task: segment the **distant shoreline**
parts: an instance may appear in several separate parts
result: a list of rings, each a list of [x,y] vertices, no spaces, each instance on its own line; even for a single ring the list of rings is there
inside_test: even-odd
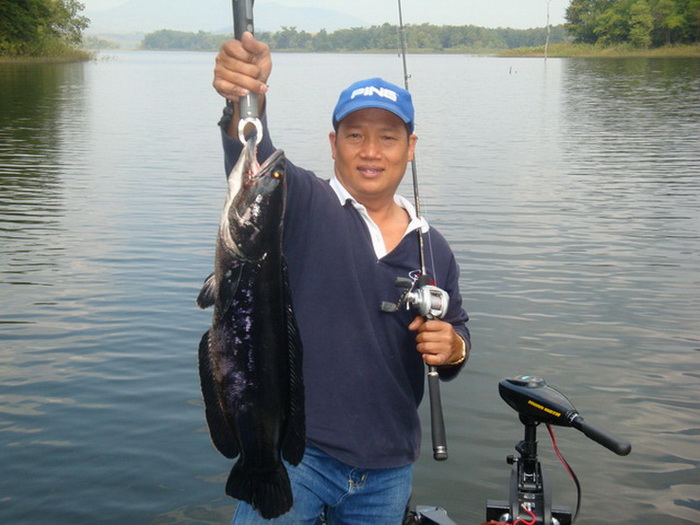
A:
[[[0,64],[14,64],[25,63],[48,64],[55,64],[66,63],[83,62],[91,60],[95,57],[96,51],[81,50],[72,49],[69,53],[61,54],[56,54],[44,56],[24,56],[16,55],[10,56],[0,55]]]
[[[666,46],[661,48],[641,49],[623,45],[606,47],[583,44],[556,43],[547,46],[546,58],[700,58],[700,44],[679,46]],[[463,49],[446,51],[421,49],[407,51],[408,54],[453,54],[488,56],[504,58],[545,58],[545,45],[536,47],[518,48],[504,50],[480,49]],[[94,59],[100,50],[84,50],[79,52],[63,56],[0,56],[0,64],[34,63],[39,64],[52,64],[78,62],[84,62]],[[318,54],[399,54],[399,50],[393,51],[383,49],[358,51],[334,51]],[[272,53],[310,53],[310,51],[299,49],[276,49]],[[125,49],[105,49],[104,52],[117,51],[142,51],[138,49]],[[142,50],[163,52],[176,51],[191,51],[182,49],[162,50]],[[203,52],[216,52],[216,49],[200,51]]]
[[[666,46],[658,48],[641,49],[623,45],[605,47],[586,44],[576,44],[558,43],[547,46],[547,58],[700,58],[700,45]],[[538,47],[519,48],[499,51],[495,56],[504,57],[545,58],[545,46],[536,46]]]

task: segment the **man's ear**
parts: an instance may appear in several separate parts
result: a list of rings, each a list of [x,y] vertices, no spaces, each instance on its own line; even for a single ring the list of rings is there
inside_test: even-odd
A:
[[[410,163],[414,160],[414,157],[416,145],[418,138],[416,134],[411,134],[409,137],[409,144],[408,159]]]
[[[329,134],[329,140],[331,148],[332,155],[332,159],[335,160],[336,148],[336,135],[335,131],[331,131]]]

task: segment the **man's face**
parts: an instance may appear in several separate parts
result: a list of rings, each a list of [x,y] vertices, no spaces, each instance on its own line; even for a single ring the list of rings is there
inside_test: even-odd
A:
[[[339,124],[337,132],[331,132],[329,136],[335,167],[335,174],[339,181],[358,202],[367,206],[381,202],[385,199],[392,199],[404,175],[407,165],[413,158],[417,137],[413,134],[409,136],[405,123],[395,114],[379,108],[366,108],[354,112],[345,117]]]

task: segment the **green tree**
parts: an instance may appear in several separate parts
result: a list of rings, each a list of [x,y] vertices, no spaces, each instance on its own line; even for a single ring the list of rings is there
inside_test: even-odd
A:
[[[332,50],[332,44],[328,34],[326,30],[323,29],[316,34],[313,40],[314,50],[320,52],[327,52]]]
[[[628,38],[629,32],[629,13],[625,12],[626,2],[619,2],[619,3],[611,5],[597,14],[594,18],[594,27],[593,31],[597,38],[596,41],[602,44],[617,44],[625,42]]]
[[[201,31],[197,33],[169,30],[160,30],[145,35],[141,43],[141,49],[158,50],[192,50],[196,51],[217,49],[220,45],[222,40],[220,36],[214,35]]]
[[[435,26],[428,24],[407,26],[408,47],[440,51],[498,49],[542,45],[546,38],[546,28],[524,30],[500,28],[492,29],[473,26]],[[342,51],[385,50],[395,52],[400,49],[400,45],[397,25],[388,24],[366,28],[354,28],[338,30],[332,33],[322,30],[313,35],[304,31],[298,31],[296,27],[283,27],[279,32],[257,32],[257,38],[269,44],[273,50],[294,49],[323,52]],[[161,30],[145,35],[141,47],[145,49],[217,49],[226,37],[202,32],[191,33],[169,30]],[[552,27],[551,42],[563,42],[567,38],[563,25]]]
[[[636,47],[647,48],[652,44],[652,32],[654,25],[653,17],[650,6],[646,0],[641,0],[632,5],[630,11],[630,26],[629,37],[630,43]]]
[[[628,42],[638,46],[646,47],[650,37],[652,47],[680,43],[692,43],[700,41],[700,0],[572,0],[566,12],[566,27],[577,42],[609,44]]]
[[[685,41],[689,41],[700,42],[700,0],[688,0],[688,1],[684,8],[686,24],[685,29]]]
[[[52,15],[49,20],[49,26],[54,35],[66,42],[72,45],[77,45],[81,43],[82,39],[82,31],[88,27],[89,23],[89,19],[79,13],[84,9],[84,5],[76,0],[55,0],[49,3],[52,7]]]
[[[566,28],[574,37],[577,42],[588,43],[596,43],[600,34],[599,27],[599,18],[603,11],[611,7],[614,2],[611,0],[572,0],[566,11]]]
[[[13,55],[28,53],[32,44],[39,40],[38,22],[47,18],[50,13],[48,6],[43,0],[26,0],[22,1],[12,0],[0,0],[0,38],[0,53]]]
[[[82,38],[82,31],[89,25],[89,19],[81,15],[84,5],[76,0],[0,0],[0,54],[13,55],[38,55],[47,54],[52,50],[79,45]]]
[[[381,26],[376,28],[377,35],[376,44],[378,49],[396,49],[400,48],[399,34],[397,26],[385,23]]]
[[[677,0],[656,0],[653,9],[654,24],[658,31],[662,36],[659,40],[666,44],[671,44],[673,40],[673,36],[683,25],[685,21],[680,11],[680,2]]]
[[[281,49],[306,49],[311,47],[311,35],[303,31],[299,32],[296,27],[289,27],[283,26],[281,31],[275,33],[273,42],[276,48]]]
[[[440,49],[441,45],[437,34],[433,29],[435,27],[425,23],[418,26],[414,25],[408,26],[406,31],[407,37],[407,45],[409,48],[428,49]]]

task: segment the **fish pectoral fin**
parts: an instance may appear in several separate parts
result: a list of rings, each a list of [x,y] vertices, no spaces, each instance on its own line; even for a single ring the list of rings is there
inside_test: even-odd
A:
[[[218,451],[227,458],[234,458],[240,454],[238,440],[226,415],[221,402],[213,372],[213,368],[210,347],[210,331],[206,331],[201,340],[199,348],[199,369],[201,388],[205,406],[205,415],[211,438]]]
[[[197,298],[196,303],[199,308],[204,309],[214,305],[216,299],[217,287],[215,274],[213,271],[205,280]]]
[[[286,261],[283,260],[283,277],[285,293],[285,314],[286,318],[289,364],[289,409],[286,429],[284,439],[282,453],[285,459],[292,465],[297,465],[302,460],[306,446],[304,389],[302,369],[303,361],[303,350],[298,327],[294,314],[289,288]]]

